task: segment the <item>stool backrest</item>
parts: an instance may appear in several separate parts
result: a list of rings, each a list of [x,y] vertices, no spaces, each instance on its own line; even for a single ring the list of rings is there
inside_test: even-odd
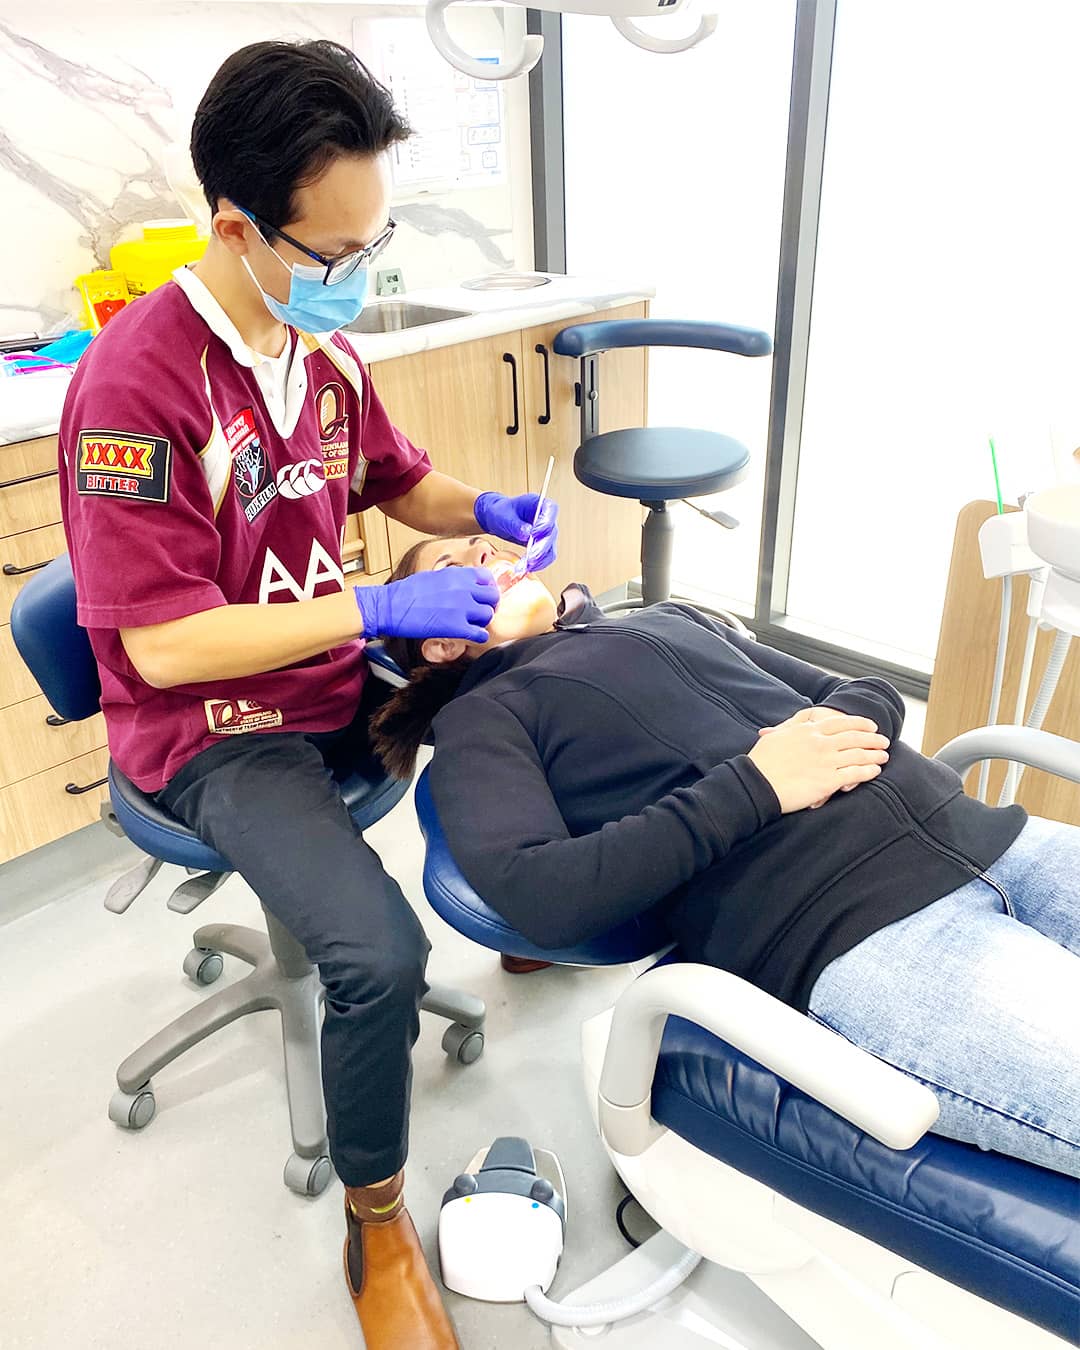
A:
[[[657,319],[634,319],[630,320],[607,320],[574,325],[563,330],[555,337],[552,346],[556,354],[583,358],[606,350],[657,346],[686,347],[719,351],[746,357],[766,356],[772,352],[772,339],[768,333],[747,327],[706,321]]]
[[[11,625],[15,646],[51,705],[60,716],[73,721],[84,720],[100,710],[100,684],[97,666],[86,630],[77,624],[75,584],[68,554],[63,554],[52,561],[25,584],[15,599],[11,615]]]

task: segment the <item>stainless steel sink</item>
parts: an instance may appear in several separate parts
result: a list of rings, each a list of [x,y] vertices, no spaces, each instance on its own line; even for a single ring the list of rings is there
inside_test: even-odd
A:
[[[349,330],[366,334],[393,332],[467,316],[468,311],[431,306],[404,300],[385,300],[371,303],[353,324],[349,325]]]

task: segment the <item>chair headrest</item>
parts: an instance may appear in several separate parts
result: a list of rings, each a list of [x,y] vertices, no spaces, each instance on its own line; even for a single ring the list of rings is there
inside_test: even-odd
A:
[[[77,623],[75,586],[69,556],[65,554],[56,558],[27,582],[16,597],[11,614],[12,635],[17,649],[51,705],[59,715],[73,721],[88,718],[100,710],[100,683],[96,663],[87,633]]]

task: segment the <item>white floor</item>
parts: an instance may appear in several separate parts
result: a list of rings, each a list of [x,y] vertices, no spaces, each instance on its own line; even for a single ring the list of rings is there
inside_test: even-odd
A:
[[[202,1350],[357,1349],[363,1344],[341,1274],[341,1188],[337,1182],[318,1199],[305,1200],[284,1189],[280,1171],[290,1149],[276,1014],[252,1016],[193,1050],[156,1081],[158,1114],[145,1133],[122,1132],[105,1115],[116,1065],[138,1042],[202,997],[179,969],[195,925],[213,920],[259,924],[255,896],[235,875],[189,919],[166,910],[165,899],[184,873],[167,866],[124,917],[103,910],[104,890],[137,854],[98,826],[0,870],[0,1066],[0,1344],[7,1350],[198,1347]],[[579,1069],[578,1029],[582,1019],[611,1004],[629,977],[625,970],[555,970],[513,978],[502,973],[496,956],[459,937],[435,916],[422,897],[422,842],[408,798],[368,836],[423,918],[434,945],[431,976],[470,989],[488,1002],[488,1041],[482,1060],[467,1068],[450,1064],[439,1045],[443,1022],[426,1017],[415,1057],[413,1128],[406,1197],[430,1257],[441,1194],[478,1148],[500,1134],[520,1134],[559,1153],[568,1179],[570,1219],[564,1265],[552,1292],[567,1292],[628,1251],[612,1220],[622,1191],[588,1119]],[[522,1306],[485,1305],[449,1295],[464,1350],[531,1350],[549,1345],[547,1330]],[[227,959],[225,979],[242,973],[244,966]]]
[[[158,1116],[144,1133],[121,1132],[105,1115],[116,1065],[136,1044],[203,996],[180,972],[193,928],[211,920],[259,924],[259,910],[250,889],[235,875],[189,919],[166,910],[166,898],[183,873],[168,866],[122,918],[101,907],[107,885],[139,855],[96,826],[0,869],[0,1344],[6,1350],[89,1350],[134,1345],[151,1350],[196,1346],[201,1350],[358,1350],[362,1343],[341,1274],[341,1188],[336,1182],[322,1197],[307,1201],[284,1189],[280,1170],[290,1150],[276,1015],[250,1017],[192,1051],[156,1081]],[[623,1191],[592,1129],[579,1072],[578,1029],[583,1019],[611,1004],[630,976],[624,968],[506,976],[494,956],[451,931],[428,909],[421,890],[422,842],[408,798],[368,837],[421,916],[433,942],[431,977],[467,988],[488,1002],[488,1042],[483,1059],[469,1068],[449,1064],[439,1045],[443,1022],[427,1017],[415,1057],[412,1148],[406,1196],[431,1260],[440,1195],[477,1149],[499,1134],[517,1133],[559,1153],[568,1179],[568,1243],[553,1295],[569,1292],[627,1252],[612,1216]],[[548,1333],[523,1306],[487,1306],[448,1295],[464,1350],[538,1350],[549,1345]],[[918,746],[922,711],[916,704],[905,737]],[[225,979],[245,969],[227,959]]]

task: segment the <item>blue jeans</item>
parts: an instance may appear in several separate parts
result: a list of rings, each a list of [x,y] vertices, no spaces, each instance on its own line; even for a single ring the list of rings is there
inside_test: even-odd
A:
[[[1010,849],[986,873],[1008,897],[978,878],[911,916],[882,929],[827,966],[812,988],[810,1016],[929,1087],[941,1105],[935,1132],[1080,1178],[1080,828],[1032,817]]]

